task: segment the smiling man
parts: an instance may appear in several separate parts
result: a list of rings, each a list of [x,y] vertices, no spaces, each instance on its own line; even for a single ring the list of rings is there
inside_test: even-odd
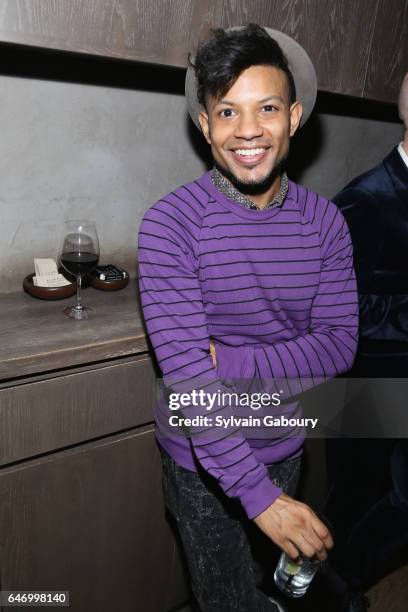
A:
[[[289,139],[297,130],[302,114],[302,105],[295,100],[295,89],[292,77],[279,68],[265,65],[254,65],[244,70],[230,88],[226,95],[208,96],[205,102],[206,112],[199,113],[199,121],[205,137],[211,148],[217,170],[214,174],[217,180],[227,179],[238,191],[251,197],[252,207],[265,208],[279,192],[281,187],[281,168],[289,150]],[[283,185],[288,185],[285,176]]]
[[[284,609],[260,590],[247,533],[261,533],[295,559],[300,553],[324,559],[333,543],[329,532],[310,507],[293,499],[299,474],[304,431],[294,425],[268,437],[254,440],[239,428],[219,431],[208,419],[204,428],[189,429],[186,435],[171,435],[168,418],[175,414],[169,409],[168,394],[205,389],[205,395],[227,390],[225,379],[256,382],[262,387],[264,380],[299,379],[304,387],[346,371],[353,362],[356,346],[358,310],[349,231],[336,205],[289,180],[284,170],[291,137],[312,112],[316,94],[316,77],[310,60],[300,45],[286,35],[251,24],[244,28],[214,31],[211,38],[200,47],[186,78],[186,96],[190,114],[211,147],[215,167],[198,179],[161,198],[144,216],[139,233],[139,266],[141,302],[148,332],[169,393],[161,398],[156,412],[157,436],[162,456],[165,503],[177,522],[189,567],[193,591],[202,612],[273,612]],[[231,417],[235,406],[187,405],[183,407],[183,416]],[[299,404],[288,397],[284,413],[288,418],[298,416]]]

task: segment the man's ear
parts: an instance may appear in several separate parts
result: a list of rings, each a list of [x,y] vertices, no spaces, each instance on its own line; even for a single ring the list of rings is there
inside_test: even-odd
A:
[[[291,105],[290,110],[290,138],[294,135],[298,128],[300,123],[303,112],[303,108],[300,102],[296,101]]]
[[[202,111],[199,114],[198,118],[200,125],[202,131],[207,143],[211,145],[209,122],[208,114],[206,112]]]

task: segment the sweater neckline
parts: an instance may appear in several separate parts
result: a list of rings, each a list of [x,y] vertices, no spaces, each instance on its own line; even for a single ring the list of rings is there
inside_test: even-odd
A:
[[[211,171],[207,171],[201,178],[200,181],[205,189],[214,199],[216,201],[231,212],[236,215],[252,221],[263,221],[271,218],[278,214],[285,208],[285,204],[288,199],[292,199],[292,195],[294,187],[290,179],[288,182],[288,194],[280,207],[271,208],[263,210],[254,210],[248,209],[229,199],[221,192],[216,188],[211,179]]]

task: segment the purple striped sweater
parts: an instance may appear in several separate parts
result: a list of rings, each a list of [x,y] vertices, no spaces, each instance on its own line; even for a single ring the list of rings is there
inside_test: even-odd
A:
[[[281,207],[259,211],[249,210],[230,200],[215,188],[208,172],[198,180],[179,188],[156,203],[144,215],[139,234],[139,277],[141,302],[148,333],[163,374],[164,383],[174,391],[197,388],[205,380],[206,391],[223,390],[223,378],[266,379],[302,378],[310,380],[332,377],[349,369],[355,356],[358,327],[358,307],[350,237],[347,226],[339,210],[332,202],[290,181],[288,194]],[[199,436],[169,436],[162,421],[170,416],[168,406],[163,401],[156,414],[158,441],[175,460],[187,469],[196,471],[196,460],[217,480],[226,495],[239,499],[249,518],[255,517],[269,506],[282,491],[270,481],[265,465],[299,454],[303,441],[303,435],[263,440],[246,439],[241,431],[218,433],[203,442]],[[215,370],[209,350],[210,337],[216,343],[217,365]],[[209,414],[203,405],[200,413]]]

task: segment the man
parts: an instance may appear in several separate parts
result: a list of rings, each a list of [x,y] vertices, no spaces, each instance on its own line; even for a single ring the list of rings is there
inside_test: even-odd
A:
[[[200,388],[209,391],[225,390],[224,379],[253,380],[299,378],[320,380],[349,369],[355,354],[357,326],[357,303],[350,239],[345,221],[334,204],[287,179],[284,168],[291,137],[311,113],[316,95],[316,77],[309,57],[297,43],[284,34],[251,24],[244,28],[214,31],[211,39],[199,48],[193,67],[187,72],[186,91],[189,112],[211,147],[215,168],[160,200],[144,215],[139,236],[140,295],[147,329],[169,391],[177,392]],[[282,610],[258,589],[247,534],[248,525],[255,524],[266,536],[295,559],[300,553],[324,559],[333,542],[327,529],[308,506],[293,499],[299,470],[303,434],[297,430],[283,432],[280,439],[247,439],[239,427],[226,433],[213,426],[189,429],[189,437],[169,435],[169,405],[163,401],[157,412],[157,437],[162,450],[165,502],[177,522],[189,566],[193,591],[202,612],[246,612]],[[191,401],[182,414],[209,415],[209,405],[193,406]],[[212,408],[212,414],[232,415],[232,407],[218,404]],[[288,411],[297,409],[297,403],[286,406]],[[211,339],[215,363],[209,350]],[[276,40],[285,48],[286,58]]]
[[[399,98],[399,114],[404,126],[404,138],[379,165],[353,180],[333,199],[346,217],[351,232],[359,293],[360,311],[360,340],[358,354],[351,375],[362,378],[381,378],[383,390],[389,387],[387,405],[379,407],[388,412],[396,405],[398,384],[392,379],[388,384],[386,378],[407,377],[408,371],[408,93],[408,72],[401,86]],[[346,608],[348,612],[365,612],[367,603],[361,593],[386,572],[388,563],[403,549],[408,550],[408,445],[405,439],[343,439],[329,441],[329,475],[331,487],[326,512],[335,528],[338,544],[335,549],[333,563],[353,592]],[[363,404],[368,404],[373,412],[372,396],[368,387],[347,408],[349,414],[358,414]]]

